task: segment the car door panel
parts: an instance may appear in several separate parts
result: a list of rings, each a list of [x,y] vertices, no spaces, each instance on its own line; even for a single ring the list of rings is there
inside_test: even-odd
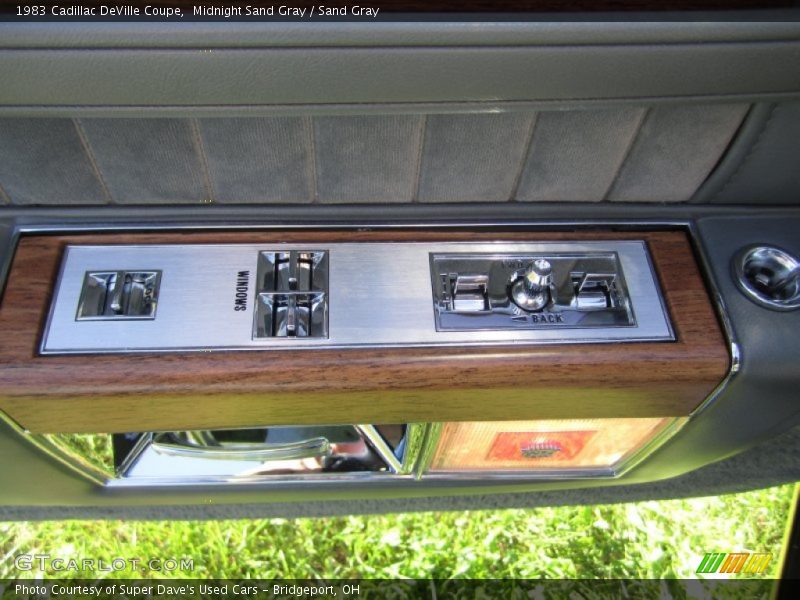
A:
[[[793,481],[800,475],[796,368],[799,311],[774,311],[754,303],[736,283],[732,263],[742,248],[765,244],[798,255],[797,105],[800,32],[796,24],[765,20],[739,23],[584,23],[382,24],[368,31],[358,24],[328,24],[315,28],[291,24],[206,24],[104,27],[0,24],[0,73],[8,84],[0,94],[0,229],[5,287],[1,311],[14,337],[3,342],[0,442],[0,514],[7,518],[302,515],[605,502],[718,493]],[[678,342],[525,346],[502,352],[490,346],[448,357],[446,348],[281,351],[209,352],[199,359],[186,353],[49,356],[38,353],[65,244],[182,243],[200,240],[230,243],[393,243],[578,241],[597,237],[608,240],[643,240],[650,249]],[[120,476],[89,470],[60,444],[57,436],[288,425],[419,424],[622,417],[677,417],[681,423],[626,469],[596,477],[530,472],[520,477],[437,477],[409,471],[398,477],[291,478],[108,485]],[[663,236],[679,236],[682,244],[658,251]],[[249,379],[260,383],[260,398],[242,393]],[[662,382],[632,385],[655,375],[653,365],[661,366]],[[191,365],[205,361],[205,372],[192,383]],[[686,365],[674,350],[689,343]],[[682,391],[702,380],[702,385],[680,402]],[[658,384],[669,391],[656,401]],[[682,264],[692,270],[669,275]]]

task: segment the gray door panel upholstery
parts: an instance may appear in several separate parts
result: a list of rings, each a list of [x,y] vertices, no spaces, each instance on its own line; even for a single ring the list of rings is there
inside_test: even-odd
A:
[[[273,203],[391,203],[597,201],[680,202],[689,200],[721,158],[749,109],[747,103],[642,106],[562,111],[531,111],[477,114],[424,114],[353,116],[125,119],[32,119],[0,118],[0,183],[7,203],[22,205]]]
[[[761,43],[705,43],[662,45],[599,45],[590,49],[543,46],[356,48],[222,48],[209,53],[193,49],[151,49],[146,52],[129,49],[9,49],[0,51],[0,70],[6,82],[0,98],[1,108],[90,106],[143,107],[183,106],[198,107],[388,103],[498,102],[697,97],[718,95],[743,96],[757,91],[766,94],[797,94],[800,83],[791,81],[800,63],[800,41]]]
[[[711,202],[725,204],[797,204],[800,200],[800,103],[795,102],[776,105],[772,107],[756,138],[734,172],[724,186],[710,198]]]

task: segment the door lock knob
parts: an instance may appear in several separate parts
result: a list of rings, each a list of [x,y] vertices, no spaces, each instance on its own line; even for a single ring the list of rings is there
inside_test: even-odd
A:
[[[524,274],[513,281],[511,288],[511,298],[519,307],[527,311],[536,311],[545,307],[550,302],[550,286],[552,282],[552,265],[547,259],[536,259]]]

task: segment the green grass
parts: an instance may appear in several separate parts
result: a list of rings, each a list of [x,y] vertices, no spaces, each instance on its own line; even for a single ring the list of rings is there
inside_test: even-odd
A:
[[[789,485],[740,494],[696,499],[599,506],[440,513],[427,513],[290,520],[280,519],[191,522],[80,521],[0,523],[0,579],[23,577],[108,577],[108,573],[20,572],[14,568],[14,557],[23,553],[92,558],[110,563],[114,558],[193,558],[195,570],[169,573],[145,572],[144,577],[298,578],[691,578],[705,552],[773,552],[775,557],[766,576],[774,576],[794,486]]]
[[[51,434],[44,437],[74,456],[80,461],[92,464],[100,470],[110,474],[114,473],[113,437],[109,434]],[[90,462],[86,457],[93,457]]]

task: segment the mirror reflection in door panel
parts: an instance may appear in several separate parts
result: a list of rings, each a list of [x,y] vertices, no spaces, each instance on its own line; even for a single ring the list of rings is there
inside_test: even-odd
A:
[[[119,472],[122,479],[130,480],[165,479],[190,481],[203,478],[256,479],[261,477],[392,472],[402,458],[401,450],[395,441],[398,427],[401,441],[405,434],[405,427],[383,426],[390,437],[384,437],[379,426],[357,425],[328,425],[324,426],[283,426],[222,430],[209,430],[151,433],[143,434]]]

